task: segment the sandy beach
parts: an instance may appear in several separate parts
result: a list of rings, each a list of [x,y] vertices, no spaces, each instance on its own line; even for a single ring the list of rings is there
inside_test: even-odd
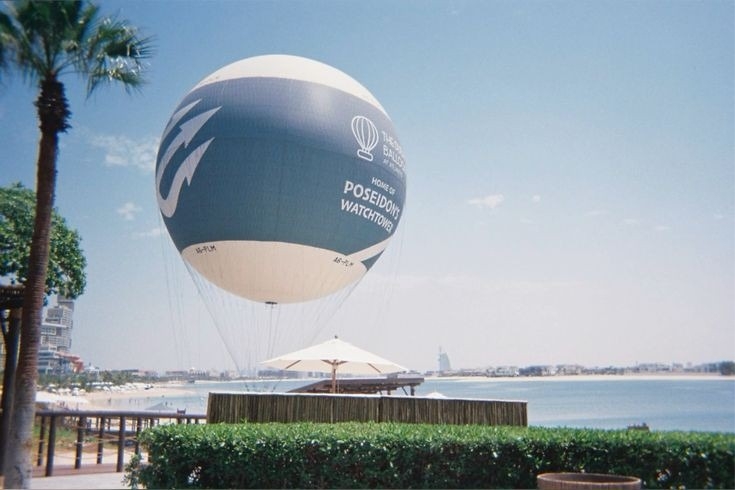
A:
[[[115,409],[145,410],[153,406],[158,406],[162,409],[170,404],[169,399],[179,397],[197,394],[190,389],[186,389],[186,385],[178,383],[157,383],[153,384],[133,383],[110,390],[99,390],[81,393],[77,395],[52,393],[44,391],[37,392],[37,401],[48,401],[67,408],[84,410]],[[177,406],[171,405],[171,411],[176,410]]]
[[[122,402],[133,399],[158,400],[164,400],[167,398],[185,396],[194,394],[194,392],[185,388],[183,384],[161,383],[159,384],[153,384],[148,388],[130,389],[118,391],[95,391],[87,394],[86,397],[92,406],[101,407],[112,405],[120,405]]]

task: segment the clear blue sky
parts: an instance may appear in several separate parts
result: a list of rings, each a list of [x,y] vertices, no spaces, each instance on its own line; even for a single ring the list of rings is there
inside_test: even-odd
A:
[[[199,80],[224,65],[254,55],[278,53],[308,57],[330,64],[357,79],[376,96],[393,120],[408,162],[407,206],[395,241],[322,331],[319,341],[336,331],[344,339],[416,370],[435,369],[438,346],[448,351],[454,367],[571,363],[602,365],[644,362],[704,362],[735,358],[735,287],[734,10],[733,1],[319,1],[101,1],[102,11],[126,19],[155,37],[156,55],[150,60],[149,85],[129,96],[119,87],[104,87],[87,100],[75,75],[66,76],[74,128],[61,138],[57,208],[81,234],[88,263],[88,290],[77,302],[73,347],[86,361],[105,368],[232,368],[221,340],[161,225],[154,194],[154,162],[159,138],[175,106]],[[0,186],[19,180],[33,187],[38,133],[33,103],[36,91],[19,76],[4,80],[0,89]]]

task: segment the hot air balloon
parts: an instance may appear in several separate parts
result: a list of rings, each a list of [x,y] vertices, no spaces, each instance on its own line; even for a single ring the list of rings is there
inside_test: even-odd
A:
[[[331,295],[360,280],[385,250],[403,214],[406,186],[406,167],[402,149],[391,120],[379,102],[365,87],[343,72],[317,61],[289,55],[266,55],[244,59],[221,68],[199,82],[176,107],[162,135],[157,159],[155,187],[161,214],[173,242],[188,266],[218,288],[251,301],[270,305],[306,302]]]

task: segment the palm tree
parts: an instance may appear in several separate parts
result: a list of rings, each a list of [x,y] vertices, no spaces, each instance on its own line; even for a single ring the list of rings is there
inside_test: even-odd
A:
[[[144,60],[152,54],[150,38],[141,38],[135,29],[122,22],[110,18],[98,19],[99,7],[85,1],[26,1],[8,2],[0,13],[0,68],[20,71],[28,81],[38,83],[39,91],[35,104],[39,120],[40,136],[37,161],[36,190],[36,211],[22,313],[21,337],[17,371],[15,397],[11,417],[11,427],[4,473],[6,488],[29,488],[31,479],[31,451],[41,319],[49,254],[51,219],[54,202],[59,134],[68,131],[71,114],[61,76],[68,73],[78,73],[86,79],[88,95],[104,82],[121,82],[127,89],[138,87],[143,83]]]

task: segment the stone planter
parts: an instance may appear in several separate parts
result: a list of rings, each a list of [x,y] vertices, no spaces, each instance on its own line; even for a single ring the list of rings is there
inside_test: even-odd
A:
[[[641,480],[635,477],[627,476],[590,473],[547,473],[538,475],[537,480],[538,488],[542,490],[641,490]]]

